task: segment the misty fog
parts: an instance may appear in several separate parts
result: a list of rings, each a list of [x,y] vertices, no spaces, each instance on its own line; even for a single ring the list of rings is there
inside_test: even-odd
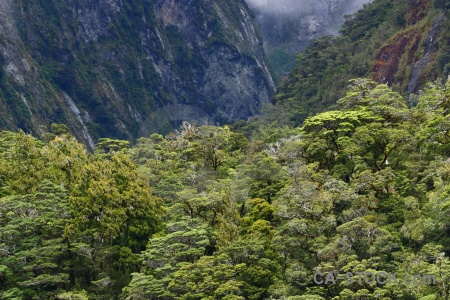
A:
[[[344,21],[344,15],[348,15],[354,13],[371,0],[245,0],[255,14],[256,20],[264,39],[264,45],[276,74],[283,74],[289,72],[295,65],[295,58],[298,53],[304,51],[310,42],[324,35],[338,35],[341,27]]]
[[[246,1],[250,7],[262,13],[267,14],[296,15],[305,15],[315,12],[328,6],[328,7],[332,6],[339,7],[343,15],[352,13],[358,10],[366,3],[371,2],[368,0],[246,0]]]

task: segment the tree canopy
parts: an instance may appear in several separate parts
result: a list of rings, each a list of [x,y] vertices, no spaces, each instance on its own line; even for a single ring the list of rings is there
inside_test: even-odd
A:
[[[385,85],[378,85],[366,78],[351,81],[348,93],[338,101],[343,107],[308,117],[300,127],[292,128],[273,123],[260,126],[250,138],[227,126],[197,126],[185,123],[177,132],[164,136],[154,134],[131,146],[125,141],[101,139],[93,153],[86,151],[62,126],[53,134],[38,139],[24,133],[0,132],[0,298],[7,299],[447,299],[450,292],[447,283],[450,276],[448,221],[450,184],[448,106],[450,102],[450,83],[430,83],[418,98],[417,106],[408,107],[403,97]],[[380,284],[358,280],[358,272],[368,272],[377,276],[386,273],[395,274],[400,283]],[[409,285],[402,281],[408,275],[421,275],[421,285]],[[324,274],[328,284],[316,284],[317,274]],[[345,276],[343,282],[326,276]]]

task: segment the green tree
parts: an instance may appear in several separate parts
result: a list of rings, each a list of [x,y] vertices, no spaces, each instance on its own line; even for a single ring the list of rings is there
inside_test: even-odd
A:
[[[52,298],[60,291],[64,290],[70,282],[70,272],[67,268],[68,257],[68,245],[62,236],[64,228],[68,220],[68,192],[62,187],[54,184],[47,180],[43,180],[38,186],[33,194],[7,196],[0,198],[0,250],[0,284],[1,288],[0,295],[2,299],[31,299],[36,297],[45,298]]]
[[[149,240],[146,250],[140,255],[143,262],[141,272],[132,274],[133,277],[130,283],[123,291],[122,299],[173,299],[174,295],[166,289],[174,275],[183,265],[195,263],[204,255],[211,251],[214,246],[214,237],[209,227],[199,219],[191,219],[185,218],[177,222],[167,224],[164,232],[160,233]]]
[[[159,229],[161,215],[160,200],[152,195],[149,187],[139,178],[135,166],[127,155],[122,153],[115,153],[111,158],[101,157],[90,162],[83,166],[69,198],[70,210],[70,219],[65,228],[65,236],[69,239],[71,250],[77,257],[81,268],[79,276],[83,278],[87,285],[96,284],[100,290],[107,288],[112,292],[124,283],[119,282],[123,276],[129,274],[137,269],[137,259],[136,254],[145,249],[148,238]]]

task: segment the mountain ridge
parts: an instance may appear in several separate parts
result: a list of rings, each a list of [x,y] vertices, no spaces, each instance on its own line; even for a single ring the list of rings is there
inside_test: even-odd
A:
[[[143,0],[131,3],[112,0],[51,2],[38,0],[17,2],[2,0],[0,4],[2,15],[0,22],[1,104],[0,127],[11,130],[17,128],[38,135],[48,132],[51,123],[66,123],[77,138],[92,147],[98,137],[108,137],[135,140],[146,118],[166,105],[182,104],[199,108],[209,116],[209,123],[225,123],[243,119],[256,114],[264,103],[268,103],[275,88],[260,39],[244,0],[231,3],[224,1],[153,1]]]
[[[273,99],[281,113],[280,121],[299,126],[307,117],[323,111],[339,107],[338,100],[344,96],[349,85],[349,80],[363,77],[372,79],[379,83],[388,84],[394,91],[399,92],[408,99],[409,104],[414,105],[420,93],[426,83],[439,79],[446,79],[450,71],[450,38],[448,10],[450,3],[443,1],[375,0],[347,19],[341,30],[341,36],[324,36],[311,43],[305,52],[297,57],[297,65],[279,86],[277,93]]]

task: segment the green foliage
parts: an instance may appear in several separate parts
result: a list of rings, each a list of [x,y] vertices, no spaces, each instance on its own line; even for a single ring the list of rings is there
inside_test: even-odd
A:
[[[123,286],[120,278],[129,274],[136,269],[138,260],[134,255],[145,249],[146,241],[159,227],[161,210],[158,198],[152,196],[149,187],[139,178],[134,165],[127,155],[121,152],[113,154],[110,158],[101,156],[83,166],[69,198],[70,212],[70,219],[64,229],[64,235],[72,245],[72,250],[83,267],[84,276],[88,279],[86,283],[98,285],[98,290],[108,289],[113,293]]]
[[[95,152],[98,154],[104,153],[115,152],[120,151],[129,147],[129,142],[124,140],[116,140],[108,138],[102,138],[98,140],[98,141],[95,148]]]
[[[414,90],[419,90],[427,80],[434,80],[438,78],[446,78],[448,74],[448,17],[446,11],[442,9],[431,9],[426,1],[418,3],[410,0],[376,0],[364,5],[363,9],[350,16],[346,16],[346,20],[341,30],[341,36],[324,36],[311,43],[304,53],[297,55],[297,65],[293,70],[281,83],[273,99],[279,122],[288,120],[298,126],[307,118],[331,108],[334,109],[342,104],[337,101],[345,96],[349,79],[360,77],[373,77],[380,83],[387,83],[393,86],[398,91],[405,92],[410,79],[412,65],[422,58],[425,46],[430,44],[430,40],[426,43],[420,41],[427,36],[431,26],[438,15],[442,14],[439,30],[435,32],[439,46],[430,62],[434,66],[423,69]]]
[[[0,234],[2,253],[0,260],[3,286],[11,293],[18,297],[21,295],[26,298],[36,295],[48,297],[54,294],[57,289],[62,288],[69,282],[69,275],[63,262],[67,257],[67,246],[61,237],[64,226],[67,222],[68,198],[67,192],[64,188],[55,185],[45,179],[37,188],[35,194],[7,196],[0,199]],[[15,287],[20,287],[20,293],[13,292]]]
[[[1,132],[0,137],[0,298],[5,299],[323,299],[448,299],[450,273],[449,246],[450,179],[448,117],[450,82],[429,84],[420,96],[416,107],[409,108],[397,92],[366,79],[354,79],[345,97],[339,99],[342,109],[321,113],[306,119],[302,127],[293,129],[276,123],[261,126],[250,140],[226,126],[193,126],[185,122],[177,132],[164,136],[154,134],[129,148],[125,141],[105,139],[100,141],[94,154],[90,154],[60,127],[62,135],[41,141],[23,133]],[[434,276],[435,283],[416,285],[359,283],[356,272],[397,273],[398,279],[417,274]],[[314,281],[315,273],[341,275],[352,272],[354,282],[318,285]]]
[[[43,135],[39,141],[26,133],[0,132],[0,299],[304,299],[448,299],[450,292],[449,230],[450,196],[450,82],[428,84],[420,94],[410,96],[410,108],[401,95],[387,86],[368,79],[348,79],[365,75],[382,38],[405,25],[404,13],[410,8],[405,1],[376,0],[346,21],[341,38],[324,37],[314,42],[304,54],[298,56],[298,66],[282,85],[274,107],[266,108],[265,115],[243,126],[195,126],[183,121],[180,129],[166,136],[154,134],[132,146],[127,141],[105,138],[99,140],[92,154],[70,136],[66,125],[52,124],[52,133]],[[94,47],[73,45],[74,50],[87,54],[71,61],[69,66],[53,64],[40,57],[44,76],[83,104],[100,106],[96,118],[110,118],[100,104],[102,96],[83,87],[99,82],[96,73],[82,66],[96,61]],[[317,271],[342,275],[348,272],[392,272],[400,278],[406,275],[426,274],[435,276],[436,283],[416,286],[390,284],[346,283],[319,285],[313,281]],[[153,79],[137,79],[138,67],[125,55],[118,65],[106,65],[112,82],[121,76],[127,77],[124,89],[116,92],[129,99],[143,91],[139,97],[148,98],[142,85],[155,86]],[[188,76],[191,66],[202,65],[197,52],[184,46],[186,37],[173,25],[161,29],[164,42],[173,45],[173,54],[181,73]],[[143,18],[122,16],[109,24],[112,34],[119,32],[126,37],[122,52],[140,52],[135,23]],[[37,35],[37,49],[65,22],[45,3],[38,11],[49,13],[50,19],[41,21],[49,27]],[[199,9],[198,22],[215,28],[209,43],[222,43],[230,38],[213,16]],[[151,12],[149,0],[123,5],[130,16],[142,11]],[[219,1],[226,17],[241,14],[233,5]],[[0,73],[1,97],[11,92]],[[54,41],[47,46],[54,55],[60,45]],[[439,54],[441,69],[446,69],[445,56]],[[114,47],[106,41],[100,40],[104,47]],[[230,26],[237,29],[241,24],[234,21]],[[71,81],[84,88],[75,89]],[[446,5],[436,2],[438,8]]]
[[[356,41],[365,39],[371,36],[388,16],[393,7],[396,3],[392,1],[382,0],[384,1],[376,1],[366,4],[364,4],[363,9],[360,10],[353,15],[348,16],[340,32],[345,36],[349,37],[352,41]],[[394,24],[397,25],[404,25],[402,24]]]
[[[128,274],[137,269],[138,261],[134,255],[144,249],[150,234],[159,230],[161,210],[158,199],[151,195],[149,187],[139,178],[134,165],[125,153],[112,154],[108,157],[89,155],[85,148],[72,137],[67,135],[62,125],[55,129],[60,135],[42,142],[22,133],[2,132],[0,142],[1,195],[0,200],[0,249],[0,270],[1,298],[10,299],[87,299],[88,295],[83,289],[96,293],[108,286],[113,296],[115,284],[120,288],[128,283]]]

